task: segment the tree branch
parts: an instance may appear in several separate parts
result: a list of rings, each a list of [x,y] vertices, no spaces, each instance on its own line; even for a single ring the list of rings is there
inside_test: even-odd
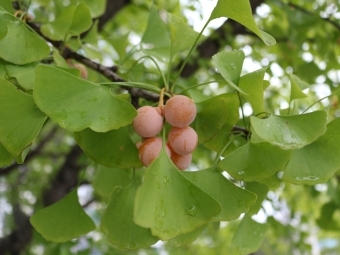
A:
[[[111,1],[113,0],[107,0],[106,7],[104,14],[99,18],[98,29],[98,31],[102,31],[103,28],[106,23],[115,15],[125,6],[129,4],[132,1],[130,0],[117,0]]]
[[[83,168],[78,162],[79,158],[83,153],[79,146],[75,144],[71,149],[65,160],[65,161],[58,171],[57,174],[51,182],[51,186],[44,191],[43,198],[43,202],[44,206],[50,205],[56,202],[62,198],[73,188],[77,186],[79,178],[78,177],[79,171]]]
[[[315,15],[315,13],[304,8],[296,4],[291,2],[288,2],[284,4],[286,4],[291,7],[292,7],[297,10],[298,10],[303,13],[310,15]],[[336,29],[340,30],[340,24],[337,23],[329,17],[324,18],[319,16],[319,18],[330,24],[336,28]],[[280,1],[283,3],[285,2]]]

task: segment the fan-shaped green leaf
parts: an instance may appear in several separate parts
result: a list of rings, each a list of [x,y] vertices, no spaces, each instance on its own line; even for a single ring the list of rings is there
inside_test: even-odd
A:
[[[221,17],[226,17],[234,20],[243,25],[252,31],[261,38],[266,45],[270,46],[276,43],[275,39],[270,35],[260,30],[256,24],[252,14],[251,8],[249,0],[241,0],[237,1],[231,0],[219,0],[213,11],[210,16],[209,21]]]
[[[189,244],[195,241],[201,233],[207,226],[207,224],[205,224],[201,226],[193,231],[189,233],[179,235],[169,240],[168,240],[167,244],[172,245],[170,246],[178,247],[184,245]]]
[[[316,111],[314,112],[300,115],[288,116],[277,116],[273,115],[266,119],[262,119],[252,116],[250,118],[252,127],[255,133],[263,140],[284,149],[296,149],[301,148],[314,141],[326,131],[326,125],[327,115],[325,111]]]
[[[290,74],[290,76],[291,92],[290,99],[291,101],[295,99],[304,98],[308,96],[306,94],[302,92],[302,90],[307,88],[310,86],[305,82],[301,80],[301,79],[296,76],[292,74]]]
[[[340,229],[340,225],[338,221],[335,219],[334,215],[339,209],[338,205],[336,204],[332,201],[330,201],[322,206],[320,215],[318,219],[316,219],[316,222],[319,227],[325,230],[337,231]]]
[[[253,110],[253,114],[255,115],[259,113],[264,112],[264,105],[263,90],[264,92],[263,81],[264,77],[267,67],[263,68],[247,74],[241,77],[239,81],[239,86],[241,90],[245,92],[245,94],[241,94],[251,105]]]
[[[94,178],[92,184],[92,185],[94,189],[98,194],[104,198],[108,198],[110,195],[114,187],[119,186],[123,187],[127,186],[130,182],[131,178],[130,179],[129,175],[126,170],[119,169],[115,168],[111,168],[99,165],[96,168]]]
[[[312,185],[318,183],[323,183],[333,176],[336,171],[340,169],[340,146],[339,148],[340,140],[340,118],[337,118],[328,124],[326,133],[318,138],[316,141],[300,149],[294,150],[291,158],[284,170],[283,180],[297,184],[307,184]]]
[[[32,90],[34,86],[35,82],[35,69],[37,65],[37,63],[32,63],[24,65],[14,65],[10,63],[6,63],[5,66],[6,71],[8,75],[8,76],[16,78],[18,84],[26,90]]]
[[[220,73],[225,80],[226,80],[229,85],[240,92],[244,93],[238,86],[243,63],[245,56],[243,52],[244,51],[236,51],[228,52],[224,51],[226,52],[220,52],[216,54],[212,57],[212,65],[216,68],[217,68]]]
[[[59,201],[47,207],[40,210],[33,215],[30,219],[30,221],[33,226],[46,240],[60,243],[65,242],[85,234],[95,229],[95,225],[88,215],[84,211],[79,203],[77,194],[77,190],[75,189]]]
[[[0,143],[0,167],[6,166],[10,165],[13,161],[13,156],[8,152],[4,146]]]
[[[90,11],[91,15],[92,18],[96,18],[100,16],[105,13],[106,4],[107,0],[80,0],[85,3]]]
[[[283,150],[276,146],[272,145],[268,143],[249,143],[232,152],[225,157],[219,164],[220,170],[227,171],[235,180],[241,180],[249,182],[262,179],[270,176],[274,174],[274,173],[283,169],[285,165],[289,160],[292,154],[292,150]]]
[[[150,246],[151,245],[158,241],[158,238],[152,235],[150,229],[144,228],[137,225],[133,220],[134,203],[136,192],[138,186],[135,180],[133,180],[130,185],[125,188],[119,187],[114,188],[110,196],[108,206],[104,213],[101,224],[101,228],[106,235],[108,235],[109,239],[114,245],[123,250],[137,249]]]
[[[2,40],[7,34],[7,27],[5,23],[1,18],[0,21],[0,40]]]
[[[0,78],[0,141],[2,144],[14,157],[19,155],[24,149],[32,143],[38,134],[46,118],[46,116],[38,109],[33,100],[33,97],[19,90],[13,85],[7,81]]]
[[[187,180],[173,164],[162,148],[160,155],[146,170],[143,183],[137,191],[134,210],[134,221],[139,225],[146,228],[151,228],[152,234],[163,240],[170,239],[178,235],[188,233],[208,222],[222,210],[217,201]]]
[[[36,69],[36,82],[33,95],[35,101],[41,110],[47,114],[52,119],[64,128],[74,131],[80,131],[88,127],[97,132],[106,132],[113,129],[117,129],[130,123],[136,115],[136,111],[134,107],[126,101],[112,95],[109,87],[100,86],[76,77],[68,73],[52,67],[42,65],[38,65]]]
[[[252,193],[238,187],[230,182],[222,174],[215,166],[210,168],[193,172],[187,172],[185,171],[181,173],[190,181],[205,192],[214,198],[220,204],[222,209],[220,213],[212,218],[212,221],[228,221],[236,219],[243,213],[248,211],[249,207],[256,201],[256,196]]]
[[[112,130],[104,133],[97,133],[90,129],[86,129],[75,133],[75,137],[77,142],[80,146],[87,156],[97,163],[110,167],[128,168],[131,167],[140,167],[141,165],[138,155],[138,151],[135,144],[132,141],[128,133],[127,127],[123,127],[116,130]]]
[[[265,199],[269,190],[269,188],[265,185],[262,184],[258,182],[249,182],[247,183],[246,184],[246,190],[250,191],[255,194],[256,194],[257,198],[255,203],[250,207],[248,213],[246,213],[250,216],[258,213],[261,208],[263,200]]]
[[[0,7],[4,9],[6,11],[12,14],[14,12],[13,9],[12,1],[10,0],[2,0],[0,4]]]
[[[154,55],[154,56],[167,59],[170,58],[170,52],[171,48],[170,35],[168,29],[160,17],[156,8],[152,7],[150,10],[147,27],[142,37],[141,44],[142,42],[142,48],[145,53]]]
[[[232,242],[232,246],[238,250],[240,255],[245,255],[250,254],[259,250],[263,241],[268,228],[268,224],[261,224],[254,221],[249,216],[245,215],[242,220],[239,226],[237,231],[233,237]]]
[[[46,42],[37,35],[27,28],[25,23],[15,18],[9,14],[6,13],[2,15],[3,21],[6,25],[8,30],[6,35],[0,42],[0,58],[5,60],[14,64],[21,65],[33,62],[39,61],[48,56],[50,49]]]
[[[239,114],[238,109],[239,103],[238,98],[236,94],[222,94],[197,104],[197,108],[203,109],[198,112],[196,119],[196,131],[198,135],[200,142],[204,142],[211,139],[215,136],[220,132],[222,127],[228,123],[231,131],[232,126],[236,123],[239,118]]]
[[[72,5],[65,7],[58,17],[52,22],[41,25],[41,32],[47,37],[53,40],[65,40],[67,34],[78,35],[86,31],[91,27],[92,21],[90,11],[84,2],[77,5]]]
[[[197,32],[185,22],[180,18],[176,16],[169,13],[168,14],[168,18],[170,30],[171,48],[171,54],[172,56],[177,53],[184,50],[189,48],[192,46],[199,34],[198,32]]]

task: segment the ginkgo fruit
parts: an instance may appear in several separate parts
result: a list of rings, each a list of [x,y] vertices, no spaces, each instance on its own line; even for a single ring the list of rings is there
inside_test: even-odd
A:
[[[160,152],[162,148],[162,139],[158,137],[147,138],[140,146],[139,149],[139,158],[141,162],[144,166],[148,166],[158,157]],[[171,150],[167,147],[169,146],[165,145],[165,149],[168,156],[171,157]]]
[[[137,134],[143,137],[153,137],[155,136],[162,130],[163,126],[163,118],[161,114],[161,110],[150,106],[141,106],[137,111],[137,115],[134,119],[132,124],[134,129]]]
[[[183,128],[179,128],[173,127],[170,131],[168,135],[168,143],[171,150],[180,155],[184,155],[189,154],[193,152],[197,145],[198,141],[198,137],[196,131],[192,128],[188,126]]]
[[[174,152],[172,152],[171,155],[171,159],[174,164],[179,170],[183,170],[187,169],[190,165],[192,160],[192,155],[191,153],[186,155],[181,155],[177,154]]]
[[[170,125],[174,127],[183,128],[191,124],[195,118],[197,113],[196,106],[193,100],[185,96],[181,95],[176,95],[169,99],[166,103],[164,107],[164,115],[166,120]]]

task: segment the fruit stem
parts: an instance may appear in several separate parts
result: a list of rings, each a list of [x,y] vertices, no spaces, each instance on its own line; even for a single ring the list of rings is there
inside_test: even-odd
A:
[[[244,111],[242,103],[241,98],[239,91],[237,91],[237,94],[238,96],[241,109],[243,122],[245,128],[247,128],[245,118]]]
[[[163,112],[164,102],[164,94],[165,88],[162,88],[160,93],[158,106]]]

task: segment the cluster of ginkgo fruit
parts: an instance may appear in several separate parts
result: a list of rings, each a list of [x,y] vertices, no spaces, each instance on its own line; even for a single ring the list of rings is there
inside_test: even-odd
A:
[[[137,115],[133,121],[133,126],[136,133],[142,137],[142,142],[137,143],[137,147],[139,151],[139,159],[144,166],[147,166],[151,164],[155,158],[157,158],[162,148],[162,138],[156,137],[163,128],[164,121],[163,117],[172,127],[168,134],[168,141],[165,146],[165,149],[167,154],[177,168],[181,170],[188,168],[192,160],[192,153],[196,147],[198,142],[198,137],[196,131],[189,126],[194,120],[197,112],[196,107],[192,99],[182,95],[175,95],[168,100],[165,105],[161,104],[157,107],[145,106],[140,107],[137,111]]]

